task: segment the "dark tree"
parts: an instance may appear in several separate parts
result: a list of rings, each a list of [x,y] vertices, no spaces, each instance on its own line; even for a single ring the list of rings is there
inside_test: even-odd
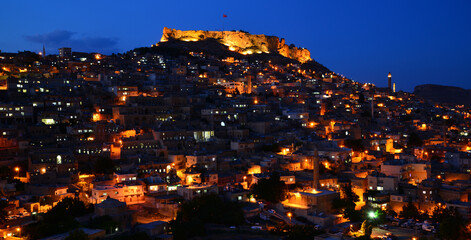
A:
[[[13,174],[14,174],[11,168],[7,166],[1,166],[0,169],[0,179],[5,179],[3,180],[9,179],[13,179]]]
[[[463,224],[461,219],[451,216],[449,216],[441,221],[440,223],[438,235],[442,238],[440,239],[450,240],[465,239],[467,238],[461,238],[460,239],[461,233],[464,229],[463,228]]]
[[[190,237],[206,235],[204,224],[211,223],[224,224],[230,226],[234,225],[236,226],[244,223],[244,218],[242,208],[238,203],[230,202],[224,202],[217,194],[205,194],[197,197],[190,201],[184,202],[180,207],[176,219],[170,222],[171,228],[174,235],[175,239],[186,239]]]
[[[282,182],[278,173],[274,173],[267,179],[259,179],[258,183],[254,184],[252,188],[252,192],[257,199],[262,199],[266,201],[274,203],[278,203],[286,199],[287,191],[287,187],[283,180]]]
[[[113,173],[115,169],[115,165],[112,159],[100,157],[96,161],[93,169],[95,173],[104,174],[111,174]]]
[[[93,211],[93,205],[87,206],[81,201],[77,199],[65,198],[45,214],[43,218],[37,223],[31,224],[25,227],[25,233],[29,238],[33,239],[37,239],[56,234],[66,232],[79,227],[79,223],[75,220],[75,216],[76,217],[82,216]]]
[[[386,210],[386,214],[391,216],[395,218],[395,217],[399,216],[398,215],[393,209],[390,204],[388,204]]]
[[[360,211],[355,210],[356,204],[357,203],[354,203],[359,201],[359,196],[353,192],[352,188],[351,183],[348,183],[343,186],[342,185],[341,192],[342,198],[333,200],[333,207],[343,213],[345,218],[349,219],[351,221],[359,221],[362,219],[362,215]]]
[[[363,231],[365,239],[369,239],[372,233],[373,226],[369,221],[365,220],[365,222],[364,220],[361,226],[361,230]]]
[[[8,214],[6,210],[6,208],[7,208],[9,204],[8,205],[8,201],[4,200],[0,200],[0,224],[4,224],[6,221],[6,217],[7,219]]]
[[[410,147],[419,147],[423,145],[423,142],[419,135],[415,132],[411,132],[408,141],[407,146]]]
[[[452,215],[449,209],[445,207],[440,206],[436,206],[432,211],[432,215],[431,219],[436,222],[440,222],[444,220],[446,218]]]
[[[471,239],[471,229],[467,227],[466,222],[455,208],[442,208],[436,207],[433,212],[432,219],[436,220],[440,223],[437,235],[442,239],[449,240],[467,239]]]
[[[410,202],[407,205],[403,206],[403,208],[399,215],[401,218],[414,219],[418,219],[420,218],[420,214],[416,206]]]
[[[348,148],[352,149],[354,151],[359,152],[357,151],[361,152],[365,150],[365,148],[361,139],[353,140],[355,139],[349,139],[345,140],[345,146]]]
[[[65,240],[87,240],[89,239],[87,234],[82,230],[81,229],[78,229],[71,231],[67,237],[66,236]]]
[[[281,235],[286,235],[284,236],[286,237],[282,239],[293,240],[309,240],[314,239],[315,236],[325,233],[325,231],[323,230],[316,230],[313,226],[309,225],[294,225],[282,224],[284,225],[279,225],[272,231],[276,234]]]
[[[110,216],[106,215],[102,216],[100,216],[93,219],[88,223],[88,226],[91,228],[96,228],[105,230],[108,233],[112,233],[114,228],[118,227],[118,223],[113,220]]]

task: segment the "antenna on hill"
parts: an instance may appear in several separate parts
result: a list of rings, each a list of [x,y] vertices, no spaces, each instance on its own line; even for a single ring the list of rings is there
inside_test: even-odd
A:
[[[228,17],[227,16],[226,14],[223,14],[222,27],[222,41],[224,38],[224,19]]]

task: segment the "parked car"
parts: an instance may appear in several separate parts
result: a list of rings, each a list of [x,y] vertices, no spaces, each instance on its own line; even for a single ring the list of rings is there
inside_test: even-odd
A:
[[[395,219],[392,220],[392,225],[395,226],[400,226],[402,222],[400,219],[395,218]]]
[[[380,223],[379,228],[387,230],[389,229],[389,226],[385,224],[381,224]]]
[[[434,226],[433,226],[429,224],[425,223],[421,225],[422,229],[423,230],[429,232],[433,232],[435,230]]]
[[[408,221],[403,223],[400,225],[400,226],[404,228],[412,228],[416,225],[414,224],[416,223]]]
[[[413,225],[413,228],[416,230],[422,229],[422,223],[415,223],[415,225]]]

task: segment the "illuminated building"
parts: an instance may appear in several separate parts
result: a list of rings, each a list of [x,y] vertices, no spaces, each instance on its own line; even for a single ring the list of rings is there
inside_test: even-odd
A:
[[[368,184],[368,190],[375,190],[385,192],[393,192],[398,190],[398,182],[399,182],[398,178],[391,176],[387,176],[384,174],[374,172],[370,174],[369,174],[367,178]]]
[[[191,185],[179,186],[177,189],[177,194],[181,196],[186,200],[191,200],[197,196],[199,195],[213,193],[218,194],[218,189],[217,185],[201,184],[195,184]]]
[[[291,193],[290,197],[286,200],[282,202],[284,208],[288,209],[292,212],[297,216],[302,216],[306,218],[312,222],[326,227],[334,225],[334,222],[337,217],[333,215],[334,211],[332,202],[340,197],[338,192],[332,191],[323,190],[321,191],[307,191],[297,192]]]
[[[99,203],[95,204],[95,215],[100,216],[109,216],[116,222],[120,224],[118,230],[129,229],[135,225],[137,221],[137,212],[135,211],[128,210],[126,206],[127,206],[126,202],[120,201],[116,199],[110,197],[105,199]]]
[[[59,48],[59,56],[62,58],[68,58],[72,57],[72,53],[71,48],[65,47],[61,48]]]
[[[198,153],[193,153],[195,154],[190,154],[186,155],[186,164],[187,168],[194,166],[198,166],[211,170],[215,170],[217,167],[217,162],[216,160],[217,156],[216,154]]]
[[[415,184],[419,183],[422,181],[431,177],[431,167],[429,162],[408,162],[404,160],[398,159],[394,159],[396,160],[392,160],[384,161],[381,165],[381,172],[389,176],[393,176],[399,179],[408,179]]]
[[[122,183],[114,185],[97,185],[92,189],[92,193],[90,197],[90,202],[97,204],[105,201],[109,197],[118,200],[127,204],[137,204],[145,202],[144,191],[144,186],[139,183],[133,182],[127,182],[124,184]]]

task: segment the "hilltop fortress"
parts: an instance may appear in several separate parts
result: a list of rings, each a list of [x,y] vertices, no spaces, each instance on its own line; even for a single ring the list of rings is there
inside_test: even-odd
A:
[[[229,50],[237,52],[245,55],[265,53],[278,53],[283,56],[303,63],[311,60],[310,53],[307,49],[286,45],[284,39],[275,36],[257,35],[253,35],[245,32],[237,31],[213,31],[195,30],[183,31],[164,27],[161,42],[165,42],[173,39],[183,41],[198,41],[210,38],[217,39],[223,44],[229,47]]]

